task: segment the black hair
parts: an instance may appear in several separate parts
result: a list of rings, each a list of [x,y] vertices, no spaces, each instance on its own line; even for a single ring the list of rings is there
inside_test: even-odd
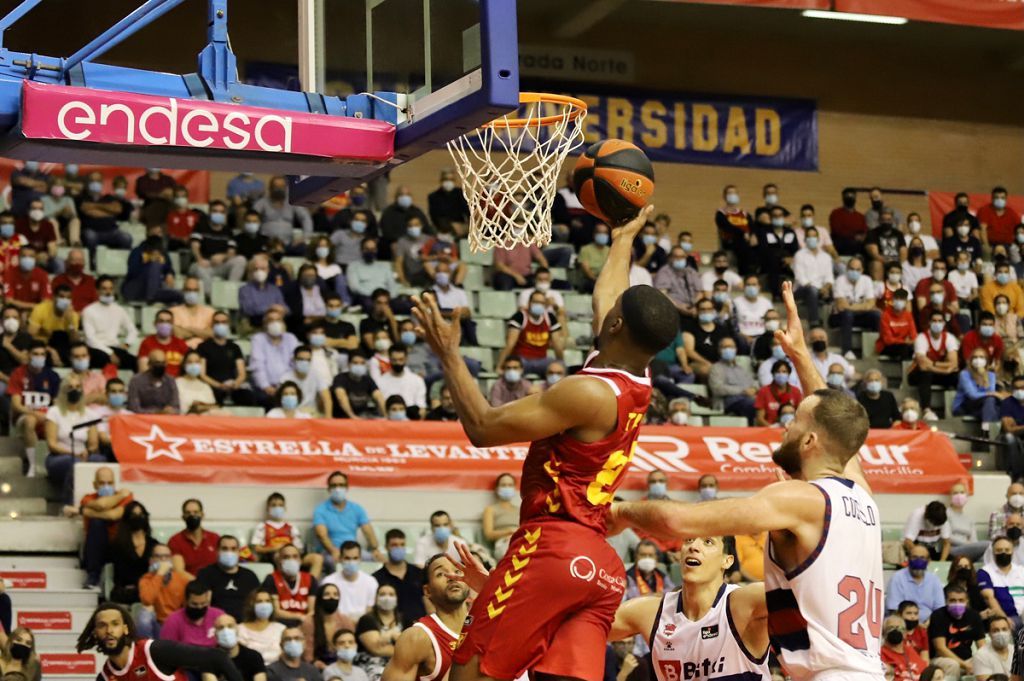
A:
[[[408,406],[405,402],[403,396],[395,394],[390,396],[386,400],[385,405],[385,409],[389,411],[391,407],[395,405],[400,404],[404,407]]]
[[[679,332],[679,311],[666,295],[649,285],[639,285],[628,288],[622,295],[621,301],[622,317],[631,340],[641,351],[653,356],[674,341]]]
[[[293,381],[284,381],[279,387],[277,393],[277,400],[278,406],[281,406],[281,399],[286,388],[294,388],[297,394],[298,401],[301,405],[303,398],[303,394],[301,388]]]
[[[401,529],[393,528],[388,530],[385,534],[385,545],[393,539],[406,539],[405,533]]]
[[[345,540],[339,548],[339,553],[343,553],[344,551],[349,550],[353,548],[357,549],[361,552],[362,550],[360,546],[356,541],[350,540]]]
[[[1000,193],[1008,193],[1005,187],[1001,186],[997,186],[992,189],[991,193],[993,194]]]
[[[205,594],[212,589],[202,580],[196,579],[191,581],[186,585],[185,594],[186,599],[190,596],[200,596]]]
[[[800,207],[800,211],[809,210],[813,212],[815,212],[815,207],[811,204],[804,204]]]
[[[105,385],[105,390],[109,391],[112,385],[113,386],[119,385],[123,386],[125,385],[124,381],[118,377],[115,377],[108,379]]]
[[[933,501],[926,504],[924,516],[930,523],[937,526],[941,526],[945,524],[947,520],[947,513],[945,504],[940,501]]]
[[[200,512],[204,512],[204,508],[202,503],[199,499],[191,498],[186,500],[182,504],[182,512],[184,513],[186,506],[191,503],[195,503],[199,506]]]
[[[982,322],[989,321],[995,322],[995,316],[992,312],[986,311],[982,311],[979,316],[979,326]]]
[[[773,375],[781,369],[785,369],[787,373],[792,373],[792,369],[789,363],[785,360],[778,360],[773,363],[771,371]]]
[[[132,644],[136,639],[136,627],[130,612],[126,606],[118,603],[104,602],[99,605],[93,613],[77,640],[76,651],[80,653],[95,649],[100,645],[95,633],[95,622],[98,615],[105,611],[117,611],[121,616],[126,626],[128,639]]]

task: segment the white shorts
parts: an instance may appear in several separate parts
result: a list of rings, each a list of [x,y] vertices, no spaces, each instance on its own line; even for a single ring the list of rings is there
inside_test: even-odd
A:
[[[837,670],[827,670],[808,677],[808,681],[885,681],[885,674],[883,669],[876,674],[865,672]]]

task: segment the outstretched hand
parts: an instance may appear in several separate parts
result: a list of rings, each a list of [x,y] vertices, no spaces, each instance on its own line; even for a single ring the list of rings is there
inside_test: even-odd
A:
[[[427,292],[420,296],[412,296],[414,304],[412,312],[418,323],[417,334],[427,342],[436,355],[440,357],[453,351],[457,354],[461,339],[461,325],[456,321],[451,323],[445,319],[437,303],[436,295]]]
[[[481,593],[489,574],[481,561],[471,551],[467,543],[461,542],[455,542],[454,547],[458,560],[449,551],[447,555],[456,567],[458,572],[445,574],[446,578],[464,583],[474,592]]]
[[[782,296],[786,311],[786,328],[775,330],[774,336],[788,356],[792,358],[795,353],[803,353],[807,351],[803,330],[794,295],[791,282],[785,281],[782,285]]]
[[[614,227],[611,232],[611,237],[613,242],[619,239],[626,239],[631,242],[647,223],[650,215],[654,212],[654,205],[645,205],[633,219],[618,227]]]

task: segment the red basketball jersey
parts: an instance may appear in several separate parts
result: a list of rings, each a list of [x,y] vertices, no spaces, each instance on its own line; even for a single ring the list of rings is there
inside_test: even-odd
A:
[[[293,540],[293,527],[288,523],[283,523],[280,528],[276,528],[268,522],[264,522],[264,531],[265,545],[276,550],[292,542]]]
[[[150,646],[154,642],[150,639],[144,639],[133,642],[127,663],[123,669],[116,669],[108,658],[99,675],[106,681],[112,681],[120,679],[131,681],[187,681],[188,677],[185,673],[179,670],[170,675],[166,674],[159,670],[153,662],[150,655]]]
[[[603,534],[606,530],[606,513],[633,457],[640,424],[648,407],[652,390],[650,376],[638,377],[621,370],[589,367],[591,361],[598,355],[594,352],[578,375],[603,381],[613,390],[617,402],[618,420],[616,428],[602,440],[585,443],[563,433],[532,443],[523,467],[521,524],[547,517],[572,520]]]
[[[288,584],[281,572],[275,570],[272,574],[273,580],[282,610],[300,615],[306,615],[308,611],[308,604],[312,579],[310,573],[300,572],[298,576],[294,587]]]
[[[459,634],[451,630],[440,620],[436,614],[431,614],[418,620],[415,625],[424,629],[431,641],[435,657],[434,667],[430,674],[418,676],[418,681],[443,681],[447,678],[453,659],[453,655],[459,639]]]

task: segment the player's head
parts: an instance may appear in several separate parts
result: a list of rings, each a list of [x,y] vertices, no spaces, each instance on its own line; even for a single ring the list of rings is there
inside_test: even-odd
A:
[[[687,539],[683,541],[681,554],[682,578],[685,583],[692,584],[699,584],[723,580],[724,574],[734,563],[733,538],[729,536],[708,536]]]
[[[123,605],[107,602],[98,606],[77,640],[76,649],[79,653],[89,650],[95,649],[104,654],[110,656],[118,655],[125,647],[133,643],[136,639],[134,622],[129,611]]]
[[[621,295],[605,317],[597,341],[597,347],[603,351],[617,345],[628,353],[643,354],[645,358],[649,358],[670,344],[678,334],[679,322],[679,312],[668,297],[650,285],[637,285],[629,288]]]
[[[792,477],[797,478],[810,466],[831,469],[840,473],[864,443],[868,432],[869,424],[865,408],[853,398],[838,390],[825,389],[816,391],[800,403],[795,417],[786,428],[781,445],[773,454],[773,461]]]
[[[469,590],[465,584],[448,576],[457,574],[457,569],[450,559],[443,553],[439,553],[428,559],[424,566],[427,580],[424,586],[424,594],[436,607],[449,611],[463,604],[469,595]]]

